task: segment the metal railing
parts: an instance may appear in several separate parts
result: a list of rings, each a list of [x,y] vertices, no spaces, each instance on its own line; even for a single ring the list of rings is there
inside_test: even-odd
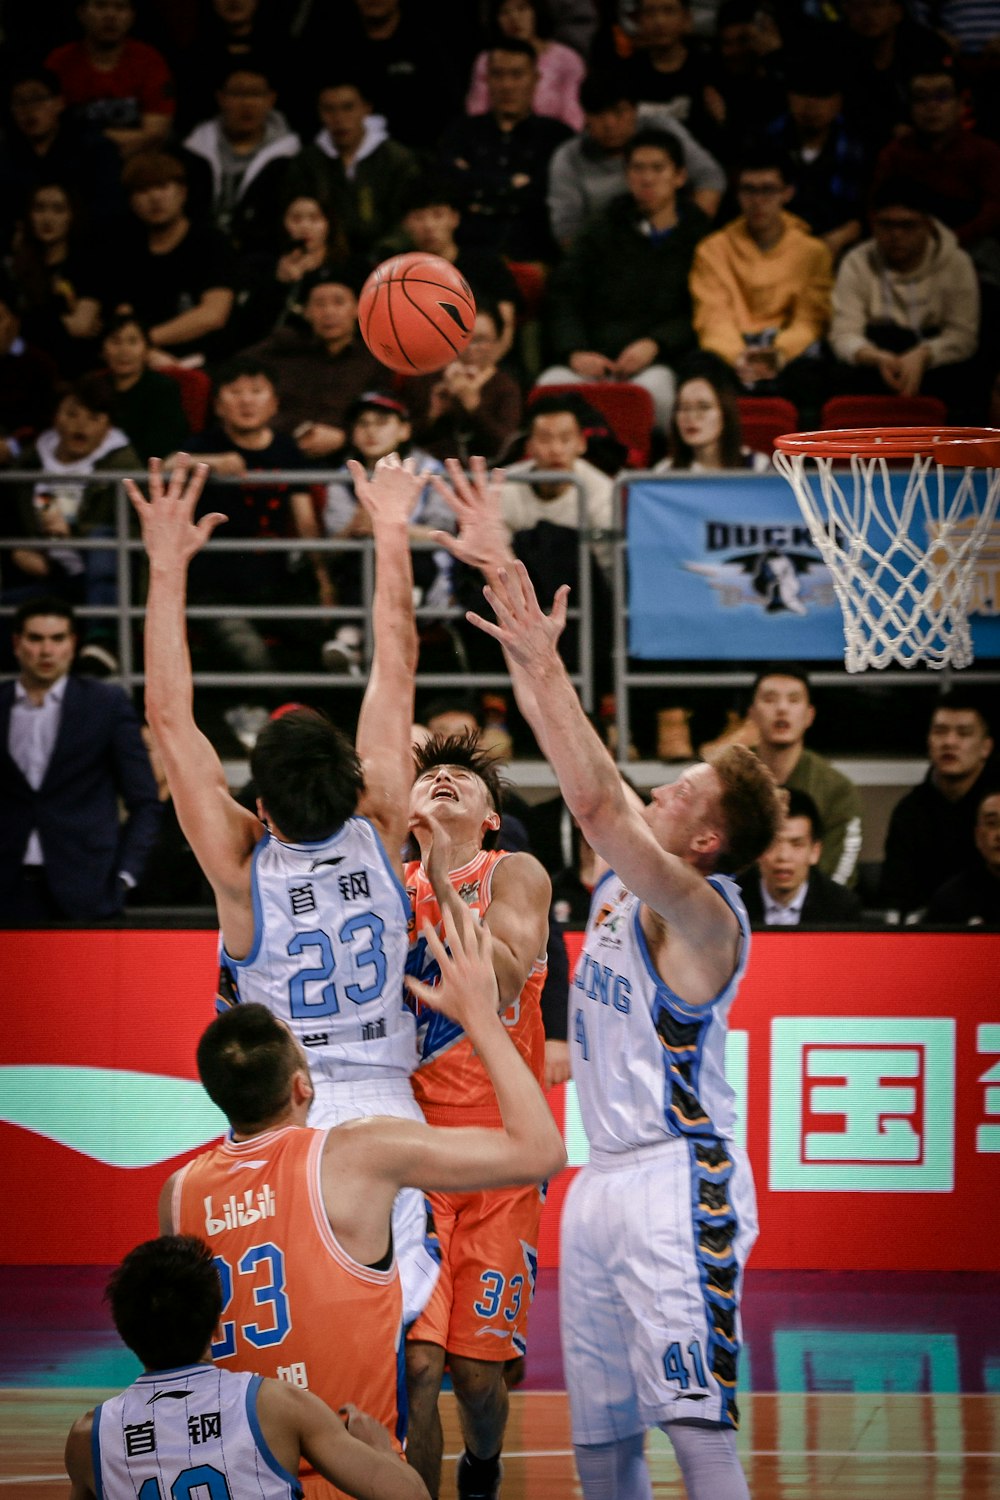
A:
[[[80,620],[114,620],[121,685],[130,692],[145,680],[136,658],[133,626],[144,619],[145,608],[135,601],[137,574],[132,558],[145,556],[122,480],[128,478],[144,484],[147,471],[113,471],[86,477],[66,476],[62,483],[116,485],[114,537],[0,537],[0,579],[4,555],[15,550],[101,552],[115,551],[116,605],[73,607]],[[365,664],[370,663],[372,647],[371,609],[374,589],[374,544],[370,539],[306,538],[226,539],[220,530],[205,546],[205,554],[244,554],[266,550],[300,555],[357,553],[361,555],[361,602],[353,605],[264,605],[255,603],[188,605],[189,621],[241,618],[265,621],[315,620],[326,627],[341,622],[361,623]],[[531,480],[571,485],[577,492],[579,510],[578,597],[568,612],[577,625],[577,664],[571,675],[588,713],[594,710],[594,649],[589,558],[592,544],[607,541],[607,533],[590,529],[585,489],[578,476],[566,471],[537,471]],[[209,688],[364,688],[367,674],[354,677],[320,670],[259,672],[228,670],[195,670],[194,686]],[[344,481],[342,472],[318,469],[250,472],[242,476],[212,476],[211,483],[243,488],[250,486],[303,489]],[[510,688],[509,674],[459,670],[417,673],[417,687],[440,689]],[[464,619],[462,608],[435,605],[416,608],[417,625]],[[0,473],[0,484],[36,487],[47,479],[43,470]],[[18,601],[0,601],[0,616],[12,616]],[[413,541],[412,551],[437,551],[431,541]]]

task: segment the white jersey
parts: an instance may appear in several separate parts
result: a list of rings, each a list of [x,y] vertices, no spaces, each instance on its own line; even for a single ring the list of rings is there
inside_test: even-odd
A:
[[[417,1062],[415,1017],[402,987],[410,909],[405,890],[391,867],[378,833],[367,819],[352,816],[332,838],[292,845],[266,833],[254,851],[251,883],[255,932],[250,953],[238,960],[221,951],[218,1009],[239,1003],[260,1002],[288,1025],[308,1053],[316,1089],[341,1080],[408,1079]]]
[[[259,1426],[256,1406],[261,1377],[247,1372],[232,1372],[208,1363],[144,1374],[122,1393],[98,1406],[94,1411],[92,1444],[97,1495],[102,1500],[220,1500],[252,1495],[255,1500],[295,1500],[303,1494],[297,1478],[282,1467],[268,1446]]]
[[[749,957],[749,922],[736,885],[723,875],[708,878],[737,916],[742,935],[739,960],[733,976],[711,1004],[691,1007],[672,991],[655,970],[640,923],[640,901],[609,871],[594,889],[586,936],[570,990],[574,1080],[592,1159],[686,1137],[731,1137],[735,1123],[734,1094],[723,1073],[727,1015]]]

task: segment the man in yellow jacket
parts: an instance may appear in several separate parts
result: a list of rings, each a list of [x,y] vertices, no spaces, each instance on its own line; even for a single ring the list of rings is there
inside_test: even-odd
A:
[[[743,214],[698,245],[690,275],[695,330],[702,348],[717,353],[732,366],[746,390],[758,394],[788,394],[798,404],[804,425],[814,425],[822,392],[822,365],[817,357],[831,314],[832,262],[827,245],[809,233],[807,224],[784,210],[793,192],[780,156],[762,153],[745,159],[737,174],[737,194]]]

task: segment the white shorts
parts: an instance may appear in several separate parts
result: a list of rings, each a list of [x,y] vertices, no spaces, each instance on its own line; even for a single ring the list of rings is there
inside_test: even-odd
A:
[[[752,1172],[745,1153],[728,1141],[678,1139],[587,1164],[572,1183],[563,1210],[561,1234],[560,1303],[562,1342],[574,1444],[598,1444],[618,1441],[667,1422],[692,1419],[737,1426],[735,1391],[741,1332],[739,1306],[743,1270],[758,1229]]]
[[[393,1206],[392,1221],[393,1244],[401,1281],[404,1326],[412,1323],[429,1301],[440,1272],[440,1256],[429,1219],[429,1209],[424,1195],[419,1189],[405,1188],[398,1193]],[[414,1097],[408,1078],[393,1077],[385,1080],[315,1080],[316,1094],[309,1112],[307,1124],[311,1127],[327,1129],[349,1120],[378,1115],[415,1120],[424,1125],[424,1117]]]

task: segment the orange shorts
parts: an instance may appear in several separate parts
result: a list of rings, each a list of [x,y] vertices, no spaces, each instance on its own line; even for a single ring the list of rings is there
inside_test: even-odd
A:
[[[435,1343],[453,1354],[473,1359],[503,1362],[525,1353],[527,1317],[536,1282],[538,1233],[545,1189],[532,1186],[465,1194],[428,1194],[441,1247],[441,1273],[429,1302],[407,1334],[411,1340]]]

